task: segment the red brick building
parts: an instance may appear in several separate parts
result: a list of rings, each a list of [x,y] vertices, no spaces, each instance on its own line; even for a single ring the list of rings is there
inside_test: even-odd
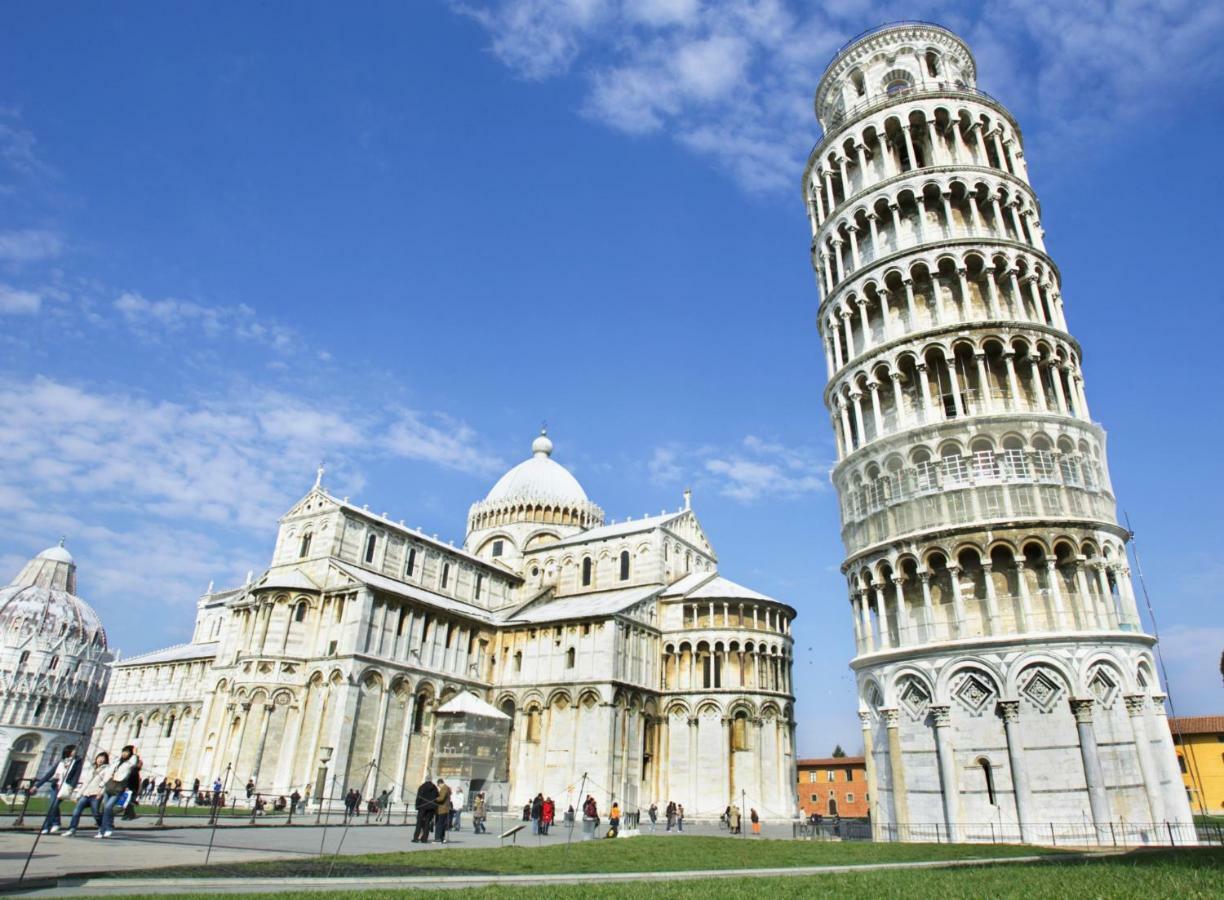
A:
[[[847,757],[800,759],[797,764],[799,781],[797,786],[799,805],[805,816],[817,813],[826,816],[839,815],[844,818],[864,818],[868,816],[869,800],[864,756]]]

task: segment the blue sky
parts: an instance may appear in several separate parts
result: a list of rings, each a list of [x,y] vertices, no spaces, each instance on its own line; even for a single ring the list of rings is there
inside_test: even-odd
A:
[[[977,52],[981,84],[1017,114],[1073,331],[1083,344],[1091,410],[1108,427],[1114,486],[1137,531],[1181,713],[1221,712],[1220,517],[1219,286],[1222,9],[1184,2],[913,4],[571,0],[406,4],[9,4],[0,34],[0,514],[0,574],[65,535],[80,565],[80,587],[126,655],[187,639],[195,599],[211,579],[226,585],[265,565],[279,515],[310,485],[321,457],[333,490],[459,542],[467,507],[522,456],[542,419],[587,492],[616,519],[677,507],[686,484],[728,575],[796,605],[801,753],[859,747],[837,508],[827,475],[834,448],[820,395],[824,380],[799,174],[818,131],[809,103],[824,64],[845,38],[885,19],[932,18],[964,33]]]

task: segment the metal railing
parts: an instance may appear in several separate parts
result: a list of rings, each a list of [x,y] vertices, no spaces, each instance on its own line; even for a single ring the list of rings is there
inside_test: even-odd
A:
[[[925,823],[902,826],[888,823],[873,824],[868,821],[822,817],[817,823],[809,819],[794,822],[791,837],[801,840],[825,840],[932,843],[1032,844],[1046,846],[1132,848],[1158,846],[1224,846],[1224,825],[1213,823],[1157,822],[1128,822],[1121,820],[1096,825],[1088,823],[1031,822],[1023,825],[1013,822],[960,823],[951,829],[944,823]]]

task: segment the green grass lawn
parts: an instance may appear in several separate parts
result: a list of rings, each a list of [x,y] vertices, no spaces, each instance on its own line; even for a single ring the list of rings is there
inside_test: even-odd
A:
[[[122,873],[121,877],[306,877],[341,876],[390,876],[406,874],[519,874],[624,872],[783,867],[1043,855],[1058,855],[1060,851],[1011,845],[887,844],[791,841],[698,836],[643,836],[624,840],[576,841],[570,846],[479,848],[451,848],[406,852],[190,866],[143,870],[137,873]]]
[[[771,877],[600,884],[596,879],[580,885],[502,886],[458,891],[455,895],[469,900],[538,896],[544,890],[550,898],[645,898],[684,898],[688,900],[708,900],[712,897],[772,896],[797,897],[902,897],[977,900],[984,897],[1179,898],[1219,898],[1224,880],[1224,849],[1136,851],[1124,856],[1080,861],[1051,857],[1047,862],[976,868],[840,873],[808,877]],[[281,892],[279,896],[302,897],[311,900],[388,900],[395,898],[438,897],[437,892],[415,891]],[[213,898],[211,894],[186,894],[179,898]],[[428,885],[428,875],[421,875],[421,885]],[[708,867],[714,860],[702,860]]]

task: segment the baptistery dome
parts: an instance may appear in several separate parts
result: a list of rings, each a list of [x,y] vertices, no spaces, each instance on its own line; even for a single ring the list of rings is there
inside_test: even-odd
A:
[[[109,678],[108,664],[112,659],[100,618],[88,603],[76,596],[76,563],[61,543],[30,559],[10,584],[0,589],[0,717],[0,787],[7,788],[30,777],[69,743],[79,744],[91,730]]]

